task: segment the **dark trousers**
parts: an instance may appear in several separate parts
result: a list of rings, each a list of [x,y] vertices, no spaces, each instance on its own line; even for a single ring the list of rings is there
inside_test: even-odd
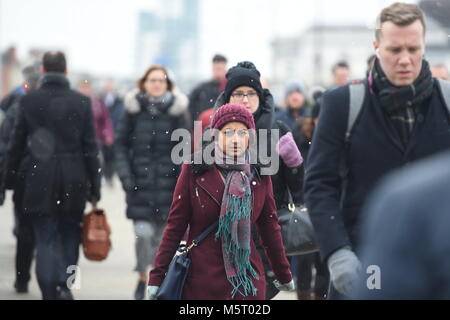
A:
[[[14,232],[16,236],[17,240],[16,255],[15,263],[16,271],[16,282],[24,284],[29,282],[30,278],[31,278],[30,271],[34,253],[35,244],[32,223],[30,218],[26,216],[22,215],[15,208],[15,228]]]
[[[312,253],[310,254],[300,255],[296,257],[298,262],[297,269],[297,287],[299,291],[306,291],[311,290],[312,272],[312,268],[315,267],[316,271],[316,275],[314,288],[314,292],[316,297],[324,299],[327,295],[327,291],[329,290],[329,272],[325,263],[321,261],[319,253]]]
[[[115,147],[111,146],[102,145],[103,162],[103,166],[102,171],[103,171],[103,175],[108,182],[111,182],[114,174],[115,172],[115,157],[114,148]]]
[[[17,240],[15,264],[16,270],[16,282],[23,284],[29,282],[31,276],[30,271],[34,253],[35,245],[32,222],[30,215],[25,215],[22,211],[22,206],[24,187],[24,182],[22,179],[18,179],[13,195],[14,211],[15,222],[14,229],[14,234]]]
[[[73,276],[73,272],[68,267],[77,265],[79,256],[79,249],[81,238],[81,224],[82,214],[60,214],[42,215],[37,215],[33,216],[33,226],[36,244],[37,255],[36,256],[36,268],[37,278],[42,294],[43,300],[56,299],[56,294],[57,286],[66,287],[69,277]]]

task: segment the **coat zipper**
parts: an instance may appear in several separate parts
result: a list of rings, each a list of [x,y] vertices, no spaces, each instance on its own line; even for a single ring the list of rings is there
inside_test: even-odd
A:
[[[200,187],[201,188],[216,202],[219,207],[221,207],[221,204],[213,197],[211,193],[202,186],[196,182]],[[198,198],[198,190],[196,186],[196,192]],[[199,199],[200,201],[200,198]]]
[[[198,189],[196,186],[195,189],[196,196],[198,200],[200,207],[202,207],[198,191]]]

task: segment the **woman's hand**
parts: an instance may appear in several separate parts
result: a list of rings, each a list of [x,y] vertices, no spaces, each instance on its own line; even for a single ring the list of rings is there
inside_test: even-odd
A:
[[[294,280],[292,280],[289,282],[285,284],[281,284],[278,280],[274,280],[273,283],[278,290],[281,291],[295,291],[295,287]]]
[[[283,160],[286,165],[290,168],[294,168],[299,166],[303,163],[303,159],[299,150],[294,140],[291,132],[288,133],[281,137],[276,145],[276,150]]]
[[[159,286],[148,286],[147,290],[148,296],[148,300],[156,300],[156,294],[159,288]]]

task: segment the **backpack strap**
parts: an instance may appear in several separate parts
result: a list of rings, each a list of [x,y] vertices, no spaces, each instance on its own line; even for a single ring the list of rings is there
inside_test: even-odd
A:
[[[352,129],[357,118],[362,108],[365,96],[365,84],[362,80],[357,82],[352,82],[349,86],[349,114],[348,118],[347,129],[345,139],[348,143],[351,133]]]
[[[439,79],[436,78],[440,91],[445,103],[445,104],[450,116],[450,82],[445,80]]]

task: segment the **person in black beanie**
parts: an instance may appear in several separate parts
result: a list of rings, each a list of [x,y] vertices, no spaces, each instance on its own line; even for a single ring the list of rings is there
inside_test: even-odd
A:
[[[274,100],[272,95],[269,90],[263,88],[260,79],[261,75],[254,64],[248,61],[243,61],[228,70],[226,75],[227,81],[225,89],[215,102],[214,113],[223,105],[227,103],[241,104],[248,108],[252,113],[254,118],[259,140],[261,132],[258,130],[265,129],[268,131],[268,145],[269,157],[275,150],[270,150],[270,146],[271,132],[278,129],[280,138],[277,142],[276,150],[279,156],[279,166],[277,172],[271,176],[274,195],[277,207],[279,209],[288,205],[288,187],[293,194],[299,191],[303,184],[304,171],[303,164],[303,159],[290,130],[288,126],[281,121],[274,121]],[[273,274],[269,265],[263,249],[258,243],[259,236],[255,233],[254,238],[265,265],[267,282],[266,294],[266,298],[270,299],[278,293],[270,280]]]

